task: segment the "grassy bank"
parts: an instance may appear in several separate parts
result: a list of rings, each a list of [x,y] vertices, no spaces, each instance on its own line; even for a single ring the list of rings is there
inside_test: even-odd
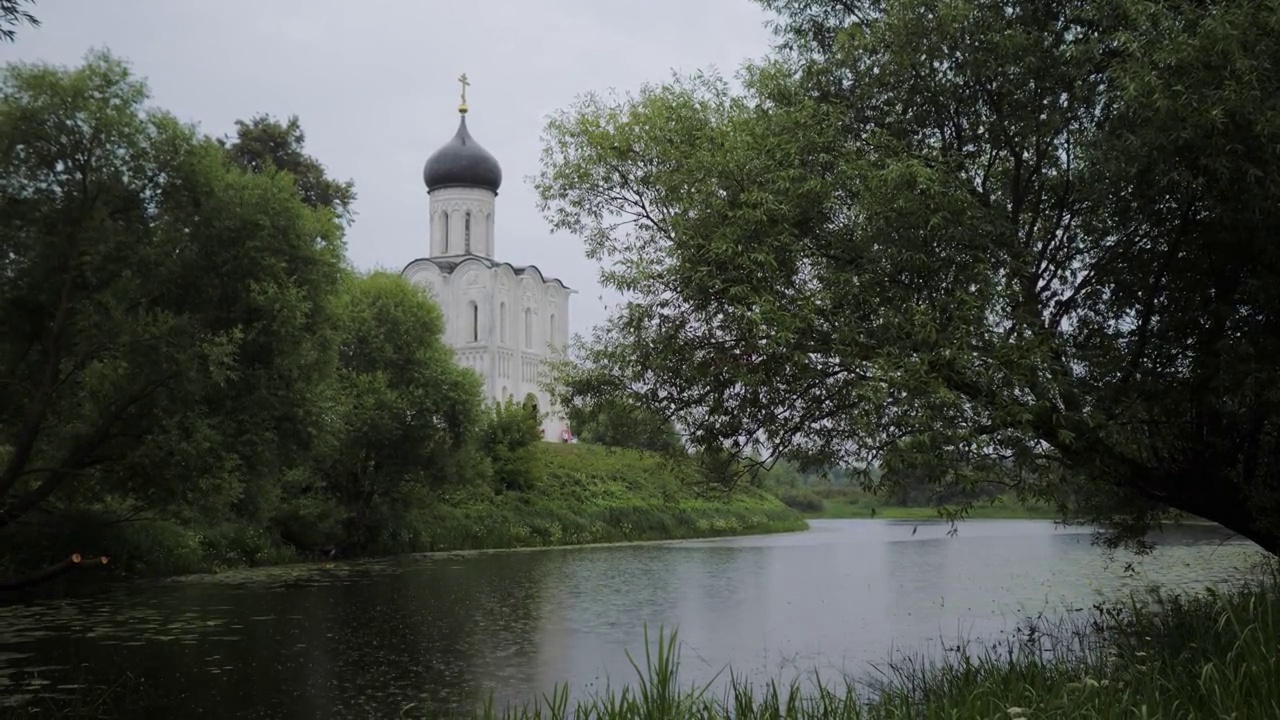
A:
[[[701,492],[698,474],[693,464],[672,461],[650,453],[582,444],[543,444],[537,448],[546,477],[529,491],[497,494],[482,488],[463,488],[449,494],[430,510],[429,528],[414,544],[426,551],[535,547],[737,535],[801,530],[807,527],[800,515],[766,492],[743,487],[728,495]]]
[[[820,487],[816,488],[782,488],[772,491],[783,503],[810,519],[845,519],[870,518],[923,520],[940,518],[938,508],[931,506],[907,506],[888,503],[885,499],[853,487]],[[965,517],[976,519],[1053,519],[1057,517],[1053,509],[1046,506],[1026,505],[1013,498],[999,497],[991,501],[976,502]]]
[[[499,491],[491,484],[475,483],[427,492],[407,500],[413,502],[410,520],[370,539],[370,547],[359,553],[344,548],[343,557],[438,551],[518,548],[720,536],[801,530],[807,526],[801,516],[768,493],[745,487],[729,495],[701,493],[698,472],[691,463],[678,463],[649,453],[590,445],[540,443],[533,448],[539,480],[523,491]],[[0,578],[44,566],[73,552],[110,555],[113,563],[104,570],[78,571],[98,577],[113,574],[156,576],[219,571],[238,567],[271,565],[309,559],[265,529],[231,525],[212,527],[141,517],[122,522],[102,522],[98,516],[67,514],[59,524],[51,522],[34,529],[11,528],[0,535]]]
[[[1147,601],[1099,610],[1093,617],[1033,628],[1002,651],[989,651],[974,660],[952,659],[934,665],[919,660],[891,663],[882,677],[859,690],[851,683],[754,686],[730,680],[725,690],[699,689],[681,680],[675,634],[662,636],[634,663],[638,674],[633,685],[570,704],[566,686],[527,706],[501,711],[489,706],[476,713],[476,718],[573,718],[580,720],[707,718],[763,718],[887,720],[930,720],[982,718],[1077,719],[1273,718],[1280,716],[1280,590],[1274,570],[1266,580],[1227,592],[1184,597],[1154,597]]]

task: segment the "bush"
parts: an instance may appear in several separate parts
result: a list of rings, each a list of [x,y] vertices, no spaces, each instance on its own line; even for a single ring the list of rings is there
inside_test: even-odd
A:
[[[531,489],[540,481],[542,473],[538,458],[532,448],[542,440],[538,419],[525,407],[509,400],[493,405],[482,429],[481,448],[491,461],[493,480],[497,491],[523,491]]]
[[[777,497],[787,506],[799,512],[813,513],[822,512],[826,506],[824,500],[811,490],[802,488],[784,488],[776,492]]]

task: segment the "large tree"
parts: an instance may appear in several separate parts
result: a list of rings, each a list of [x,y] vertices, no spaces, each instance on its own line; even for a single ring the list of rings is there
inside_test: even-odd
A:
[[[570,406],[624,395],[665,413],[703,448],[782,454],[828,464],[872,461],[951,485],[999,478],[1025,496],[1058,501],[1072,516],[1111,523],[1113,541],[1138,541],[1168,507],[1216,521],[1280,553],[1280,155],[1280,17],[1269,3],[1107,0],[992,2],[969,0],[761,0],[778,15],[779,48],[767,62],[745,68],[739,92],[717,77],[697,74],[623,97],[588,96],[550,121],[538,189],[552,225],[582,236],[590,256],[605,263],[603,281],[630,299],[578,354],[583,368],[563,376]]]
[[[222,147],[166,113],[147,106],[147,88],[122,61],[96,51],[74,70],[42,64],[11,64],[0,75],[0,530],[35,510],[116,499],[121,507],[210,506],[266,517],[254,507],[270,500],[281,469],[306,450],[319,411],[310,390],[333,369],[332,334],[326,332],[331,296],[342,272],[341,230],[327,211],[313,210],[302,202],[291,177],[277,172],[249,173],[230,164]]]
[[[451,461],[474,437],[482,409],[482,382],[477,374],[457,364],[452,350],[444,341],[444,317],[434,302],[400,275],[380,272],[369,275],[349,274],[343,283],[338,306],[339,367],[336,379],[329,450],[316,458],[314,480],[293,492],[330,498],[340,506],[344,536],[351,545],[362,549],[397,546],[379,535],[404,531],[403,516],[423,497],[421,491],[450,480]]]

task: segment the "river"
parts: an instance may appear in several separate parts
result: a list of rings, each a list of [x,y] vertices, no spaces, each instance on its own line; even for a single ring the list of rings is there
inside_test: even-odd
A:
[[[152,716],[263,718],[398,717],[407,705],[414,714],[473,706],[492,693],[499,704],[530,698],[565,680],[578,692],[629,682],[634,674],[624,652],[643,656],[643,628],[679,627],[684,682],[710,678],[727,665],[753,680],[786,679],[816,669],[825,677],[864,675],[896,651],[933,652],[964,637],[997,641],[1035,614],[1060,615],[1150,584],[1191,590],[1240,577],[1258,555],[1253,546],[1204,525],[1164,531],[1154,557],[1107,561],[1081,528],[1064,529],[1046,521],[970,520],[951,537],[945,523],[880,520],[813,520],[808,532],[768,536],[547,550],[405,557],[382,561],[296,566],[119,585],[95,596],[0,606],[0,696],[11,704],[38,694],[83,692],[83,687],[136,681]]]

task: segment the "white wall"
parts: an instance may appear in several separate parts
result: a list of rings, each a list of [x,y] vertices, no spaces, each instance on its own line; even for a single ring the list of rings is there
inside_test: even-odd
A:
[[[545,440],[558,442],[567,423],[552,406],[550,396],[539,385],[545,360],[564,351],[567,341],[569,293],[553,282],[545,282],[533,268],[517,277],[507,264],[489,268],[480,260],[462,261],[449,275],[443,275],[431,261],[418,261],[405,268],[405,275],[412,283],[429,291],[441,308],[445,318],[445,341],[454,349],[460,364],[474,369],[484,378],[486,395],[492,400],[504,400],[503,390],[518,403],[531,393],[537,398],[540,411],[546,414],[542,427]],[[530,333],[526,334],[525,309],[529,310]],[[504,307],[506,323],[505,340],[502,332]],[[478,311],[478,318],[472,315],[472,302]]]

